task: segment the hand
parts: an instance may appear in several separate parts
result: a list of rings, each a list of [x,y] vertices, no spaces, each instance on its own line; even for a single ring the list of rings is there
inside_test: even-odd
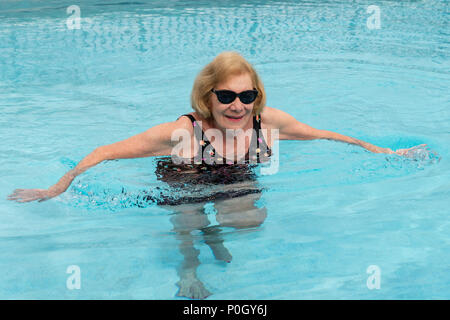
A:
[[[8,196],[8,200],[14,200],[18,202],[28,202],[36,200],[39,202],[45,201],[49,199],[58,195],[60,193],[50,192],[49,190],[45,189],[16,189],[13,193]]]
[[[426,144],[423,144],[409,148],[401,149],[396,150],[394,153],[395,153],[402,156],[406,156],[406,157],[410,156],[414,154],[414,151],[418,149],[426,146]]]
[[[13,193],[8,196],[8,200],[14,200],[18,202],[28,202],[36,200],[39,202],[45,201],[51,198],[55,197],[64,192],[65,192],[70,185],[76,175],[74,175],[74,170],[71,170],[64,175],[56,184],[52,186],[48,189],[16,189]]]

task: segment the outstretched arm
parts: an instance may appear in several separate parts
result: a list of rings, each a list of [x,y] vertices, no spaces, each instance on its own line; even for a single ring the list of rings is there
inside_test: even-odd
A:
[[[335,132],[324,130],[318,130],[321,131],[321,135],[319,138],[339,141],[346,142],[352,144],[358,145],[372,152],[377,153],[385,153],[390,154],[395,153],[394,151],[389,148],[383,148],[358,139],[340,134]]]
[[[280,140],[302,140],[323,139],[327,139],[345,142],[352,144],[358,145],[374,153],[385,153],[390,154],[395,153],[401,155],[406,154],[411,149],[416,148],[416,147],[405,149],[400,149],[395,152],[389,148],[382,148],[361,140],[330,131],[317,129],[300,122],[290,115],[278,109],[270,108],[269,113],[275,126],[279,128],[279,134]]]
[[[172,146],[171,135],[173,130],[184,126],[183,120],[177,120],[177,121],[161,124],[151,128],[146,131],[131,137],[125,140],[108,145],[98,147],[78,163],[76,167],[69,171],[54,185],[47,189],[16,189],[7,199],[21,202],[27,202],[37,200],[41,202],[56,196],[66,191],[76,176],[80,175],[81,173],[105,160],[146,157],[161,155],[170,155]]]

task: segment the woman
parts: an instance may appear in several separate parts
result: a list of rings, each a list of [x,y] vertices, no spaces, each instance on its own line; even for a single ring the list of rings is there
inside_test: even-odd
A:
[[[185,258],[179,270],[180,279],[178,295],[204,299],[210,293],[196,277],[196,270],[199,264],[198,251],[194,248],[191,232],[196,229],[201,230],[206,244],[211,248],[216,259],[231,262],[231,255],[223,245],[219,227],[249,228],[259,226],[266,217],[265,208],[258,208],[254,204],[262,192],[257,186],[249,164],[269,161],[272,152],[271,148],[276,140],[296,140],[329,139],[355,144],[376,153],[395,153],[391,149],[379,147],[357,139],[329,131],[316,129],[302,123],[283,111],[265,106],[266,97],[263,85],[256,71],[242,56],[234,52],[222,52],[197,75],[192,91],[191,102],[194,112],[179,117],[176,121],[160,124],[128,139],[108,145],[98,147],[48,189],[16,189],[9,199],[24,202],[36,200],[40,202],[57,196],[67,190],[75,177],[105,160],[172,155],[172,160],[162,159],[157,162],[157,177],[182,193],[187,185],[191,193],[182,197],[158,197],[158,205],[167,206],[181,214],[172,215],[171,220],[180,243],[180,250]],[[219,225],[211,227],[203,208],[208,201],[214,201]],[[405,155],[413,148],[396,150],[397,155]],[[209,192],[191,192],[206,185]]]
[[[261,128],[272,129],[279,129],[279,140],[297,140],[330,139],[359,145],[375,153],[383,153],[403,155],[416,147],[394,151],[388,148],[382,148],[360,140],[329,131],[316,129],[300,122],[288,114],[280,110],[265,106],[265,93],[262,83],[253,67],[242,57],[236,52],[223,52],[204,68],[198,76],[194,84],[191,99],[192,107],[196,111],[190,114],[197,120],[206,125],[206,129],[213,128],[223,131],[227,129],[249,129],[252,125],[253,116],[260,116]],[[199,145],[195,142],[194,127],[190,118],[183,116],[174,121],[158,125],[128,139],[108,145],[98,147],[88,155],[73,169],[69,171],[54,185],[47,189],[17,189],[8,198],[20,202],[27,202],[37,200],[41,202],[57,196],[67,190],[74,178],[88,169],[106,160],[171,155],[171,151],[178,142],[171,139],[172,132],[178,129],[188,130],[192,138],[191,144],[193,149],[198,149]],[[226,104],[220,102],[217,94],[212,91],[229,90],[239,93],[255,88],[258,92],[256,98],[252,103],[244,104],[239,97]],[[234,150],[230,150],[230,154],[235,154]],[[226,149],[226,142],[221,145]],[[273,145],[271,140],[268,145]]]

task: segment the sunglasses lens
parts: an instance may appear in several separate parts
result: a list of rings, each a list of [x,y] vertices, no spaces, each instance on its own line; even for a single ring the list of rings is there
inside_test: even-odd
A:
[[[217,97],[219,101],[220,102],[224,104],[228,104],[234,101],[236,97],[236,93],[235,93],[231,91],[224,90],[220,91],[216,91]]]
[[[251,90],[247,91],[245,91],[240,94],[240,98],[241,102],[245,104],[249,104],[255,101],[255,100],[257,96],[257,91]]]
[[[225,104],[229,104],[233,102],[236,98],[238,94],[232,91],[228,90],[220,90],[216,91],[212,90],[217,96],[218,99],[220,103]],[[239,97],[240,101],[245,104],[249,104],[255,101],[256,98],[258,94],[258,91],[254,90],[250,90],[239,93]]]

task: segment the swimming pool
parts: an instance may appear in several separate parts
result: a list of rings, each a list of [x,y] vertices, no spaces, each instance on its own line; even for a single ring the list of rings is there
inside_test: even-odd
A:
[[[200,233],[192,232],[193,245],[199,250],[197,276],[212,294],[209,299],[450,299],[449,142],[450,137],[449,60],[449,1],[246,1],[150,1],[21,1],[3,0],[0,4],[0,75],[1,145],[0,170],[2,179],[0,209],[0,299],[177,299],[177,270],[183,260],[171,220],[175,216],[171,210],[152,205],[136,206],[136,198],[123,196],[122,189],[133,194],[163,186],[155,177],[155,158],[106,161],[77,177],[68,191],[55,199],[40,203],[14,203],[5,199],[15,188],[48,188],[94,148],[130,137],[162,122],[171,121],[190,111],[189,96],[196,73],[222,50],[236,50],[253,63],[263,79],[268,97],[267,105],[287,111],[304,123],[395,149],[425,143],[438,154],[411,159],[385,154],[372,154],[359,147],[331,141],[281,141],[279,172],[258,177],[264,191],[257,203],[268,214],[260,227],[244,229],[221,228],[223,243],[233,257],[230,264],[215,259]],[[81,284],[79,290],[68,285],[72,266],[79,267]],[[212,226],[219,224],[212,203],[205,204],[206,214]],[[375,289],[369,280],[375,275],[381,281]],[[370,18],[378,12],[380,20]],[[368,11],[370,4],[379,7]]]

